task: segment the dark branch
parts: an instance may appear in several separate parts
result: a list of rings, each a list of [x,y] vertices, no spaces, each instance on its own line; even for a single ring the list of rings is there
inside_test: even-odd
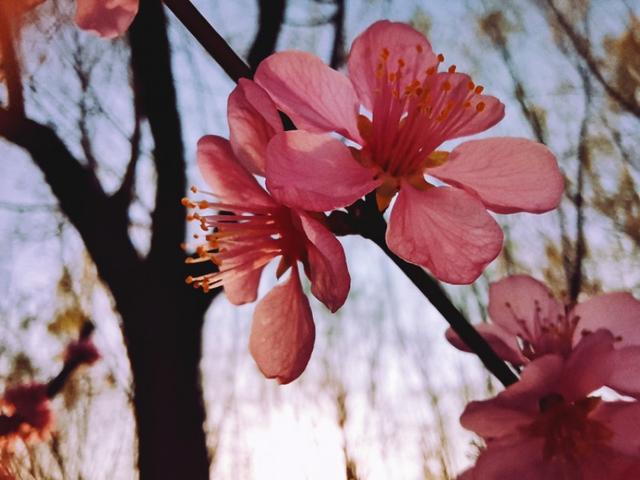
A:
[[[441,314],[452,328],[472,351],[477,355],[488,370],[506,387],[514,383],[519,379],[503,360],[501,360],[486,341],[467,320],[451,301],[439,283],[427,274],[421,267],[405,262],[389,249],[385,241],[386,223],[383,217],[378,210],[374,196],[369,195],[366,202],[359,201],[349,208],[349,212],[352,224],[360,235],[376,243],[383,251],[402,271]]]
[[[241,78],[252,78],[252,73],[250,69],[193,5],[189,0],[163,0],[168,7],[194,37],[218,63],[230,77],[236,82]]]
[[[335,69],[337,69],[343,65],[345,59],[344,44],[344,27],[345,7],[344,0],[336,0],[336,10],[331,21],[334,27],[334,38],[330,62],[330,66]]]
[[[272,54],[275,50],[284,17],[286,6],[286,0],[258,0],[260,14],[259,15],[259,28],[249,53],[248,61],[251,68],[254,72],[258,65],[263,59]]]

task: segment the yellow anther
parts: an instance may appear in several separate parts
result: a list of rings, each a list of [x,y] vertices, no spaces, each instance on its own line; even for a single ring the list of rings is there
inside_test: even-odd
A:
[[[439,166],[445,163],[449,156],[449,152],[445,151],[437,151],[430,152],[425,163],[425,168],[431,168]]]
[[[195,208],[195,204],[188,198],[187,197],[183,197],[181,200],[181,204],[185,207],[190,208]]]
[[[205,209],[209,207],[209,202],[205,200],[202,200],[198,202],[198,208],[203,209]]]
[[[448,69],[448,73],[455,73],[456,69],[456,65],[454,64],[455,65],[451,65]]]
[[[463,105],[465,107],[463,108],[467,108],[471,107],[471,102],[469,101],[465,101]]]
[[[191,186],[190,189],[193,193],[197,193],[198,191],[197,187],[195,186]]]
[[[192,284],[194,282],[194,278],[190,275],[185,278],[186,285],[187,284]]]
[[[467,86],[470,91],[475,89],[475,85],[473,81],[469,81],[467,85]]]
[[[416,49],[418,53],[422,53],[423,51],[423,46],[419,44],[417,44],[416,47]]]
[[[485,108],[485,103],[483,102],[479,102],[476,106],[476,111],[478,112],[482,112]]]
[[[383,60],[387,60],[389,58],[390,54],[389,50],[386,47],[382,49],[380,56]]]
[[[439,63],[440,61],[440,63],[444,62],[445,58],[443,54],[438,54],[437,59]]]
[[[477,87],[476,85],[474,92],[477,94],[481,94],[483,92],[484,88],[483,86],[479,85]]]
[[[399,58],[397,62],[399,68],[403,68],[406,64],[406,63],[403,58]]]
[[[430,67],[426,70],[426,74],[428,75],[432,75],[436,73],[437,67],[433,66],[431,67]]]

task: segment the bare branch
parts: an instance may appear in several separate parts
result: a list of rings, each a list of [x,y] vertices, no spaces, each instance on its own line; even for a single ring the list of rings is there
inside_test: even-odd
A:
[[[625,95],[604,78],[598,61],[594,56],[589,46],[589,41],[573,28],[569,21],[557,7],[552,0],[546,0],[549,6],[560,26],[569,39],[572,45],[575,50],[585,62],[589,69],[610,97],[617,101],[625,110],[637,117],[640,118],[640,105],[636,102],[632,96]]]
[[[334,25],[334,38],[330,62],[330,66],[335,69],[337,69],[345,62],[344,39],[344,27],[345,7],[344,0],[335,0],[336,4],[336,10],[330,22]]]
[[[274,52],[280,32],[286,8],[286,0],[258,0],[259,10],[259,28],[249,53],[248,60],[250,67],[254,71],[262,60]]]

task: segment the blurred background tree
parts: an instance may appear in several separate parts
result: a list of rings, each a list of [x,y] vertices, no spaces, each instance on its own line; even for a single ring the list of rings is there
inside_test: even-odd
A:
[[[456,422],[466,400],[487,396],[495,386],[474,357],[454,351],[442,338],[446,324],[393,265],[362,238],[343,237],[352,276],[352,291],[345,307],[333,317],[313,301],[318,333],[315,351],[306,374],[292,385],[281,388],[261,378],[246,349],[252,307],[233,308],[224,299],[187,289],[181,244],[189,234],[180,200],[189,184],[203,185],[194,165],[195,140],[205,133],[226,134],[226,98],[234,85],[157,0],[141,0],[141,10],[127,38],[105,43],[73,28],[73,1],[49,0],[19,17],[4,9],[2,36],[3,107],[0,111],[0,233],[4,247],[0,253],[0,375],[6,385],[55,372],[57,354],[87,316],[97,324],[96,341],[104,356],[103,364],[71,381],[55,404],[58,428],[45,444],[21,447],[1,460],[17,478],[102,479],[158,478],[283,479],[450,479],[474,458],[476,442]],[[335,67],[343,67],[351,39],[380,17],[409,23],[427,35],[433,47],[507,105],[506,119],[489,134],[523,136],[546,143],[557,155],[566,177],[566,196],[558,212],[498,218],[506,233],[505,251],[474,286],[448,288],[459,306],[475,321],[485,321],[488,283],[510,273],[532,273],[569,298],[625,288],[640,296],[640,199],[636,190],[640,165],[640,6],[637,2],[566,0],[525,1],[311,0],[225,2],[201,0],[194,3],[226,39],[253,66],[275,49],[296,48],[316,52]]]

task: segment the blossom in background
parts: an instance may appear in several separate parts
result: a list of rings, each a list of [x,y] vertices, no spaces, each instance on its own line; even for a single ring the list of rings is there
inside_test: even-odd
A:
[[[139,7],[139,0],[76,0],[76,5],[75,22],[81,29],[89,31],[105,38],[114,38],[119,36],[126,32],[138,11]],[[9,0],[9,5],[14,7],[15,13],[18,14],[33,9],[46,0]]]
[[[615,365],[607,385],[626,395],[640,396],[640,379],[636,373],[640,360],[640,302],[627,292],[617,292],[596,296],[571,308],[560,303],[544,284],[527,275],[513,275],[490,285],[488,311],[492,322],[474,325],[480,334],[486,339],[500,357],[516,365],[522,365],[548,354],[556,354],[567,358],[584,336],[599,329],[606,329],[614,335],[616,348],[611,360]],[[450,328],[447,332],[447,339],[458,348],[468,351],[466,345]]]
[[[87,365],[92,365],[101,358],[100,354],[91,337],[86,337],[71,342],[67,345],[64,356],[64,360],[65,364],[74,366]]]
[[[43,438],[50,430],[53,424],[53,417],[47,392],[47,385],[40,383],[31,383],[7,388],[3,396],[0,400],[0,436],[2,440],[11,442],[15,439],[20,438],[28,441],[37,438]]]
[[[123,34],[129,27],[138,11],[139,5],[139,0],[77,0],[75,20],[76,24],[82,29],[95,33],[100,36],[106,38],[114,38]]]
[[[275,378],[282,384],[294,381],[304,370],[312,352],[315,336],[315,328],[309,303],[301,285],[298,262],[302,263],[305,272],[311,283],[311,292],[334,313],[345,302],[349,289],[350,279],[342,246],[332,233],[324,226],[324,215],[289,208],[280,204],[260,186],[248,169],[260,175],[264,167],[264,149],[270,133],[269,119],[280,122],[275,108],[268,97],[253,82],[243,81],[233,94],[229,114],[231,142],[217,136],[205,136],[198,142],[198,162],[201,173],[218,201],[184,201],[187,206],[199,209],[190,218],[199,222],[207,234],[189,263],[211,262],[217,265],[219,271],[187,278],[188,283],[205,290],[223,286],[226,295],[233,304],[239,305],[255,301],[263,267],[276,257],[281,259],[276,273],[279,277],[291,268],[289,279],[273,288],[256,306],[250,338],[250,350],[258,366],[266,377]],[[255,109],[264,100],[267,108]]]
[[[486,447],[481,452],[474,467],[458,478],[466,480],[502,480],[506,479],[535,480],[557,479],[562,480],[626,480],[640,477],[640,402],[613,401],[607,402],[589,394],[606,384],[612,373],[615,337],[605,330],[599,330],[584,337],[567,356],[548,354],[534,360],[526,366],[520,380],[492,399],[470,403],[462,414],[461,422],[464,427],[475,432],[486,441]]]
[[[402,258],[427,268],[440,279],[452,283],[472,283],[500,251],[503,238],[502,231],[486,209],[499,213],[529,212],[542,213],[558,206],[563,190],[563,180],[552,153],[542,145],[522,138],[490,138],[463,143],[450,153],[436,150],[444,141],[481,132],[496,124],[504,115],[504,106],[497,98],[483,94],[483,88],[452,66],[445,72],[438,71],[444,56],[434,54],[425,37],[407,25],[380,20],[372,25],[353,42],[348,62],[348,77],[330,68],[313,54],[297,51],[279,52],[265,59],[258,68],[255,79],[302,131],[278,133],[269,144],[266,169],[267,185],[274,196],[287,206],[317,211],[326,211],[347,206],[370,191],[375,191],[379,209],[386,209],[395,195],[400,192],[391,214],[387,237],[388,246]],[[358,146],[350,148],[325,132],[335,132]],[[425,180],[425,173],[450,186],[438,188]]]

